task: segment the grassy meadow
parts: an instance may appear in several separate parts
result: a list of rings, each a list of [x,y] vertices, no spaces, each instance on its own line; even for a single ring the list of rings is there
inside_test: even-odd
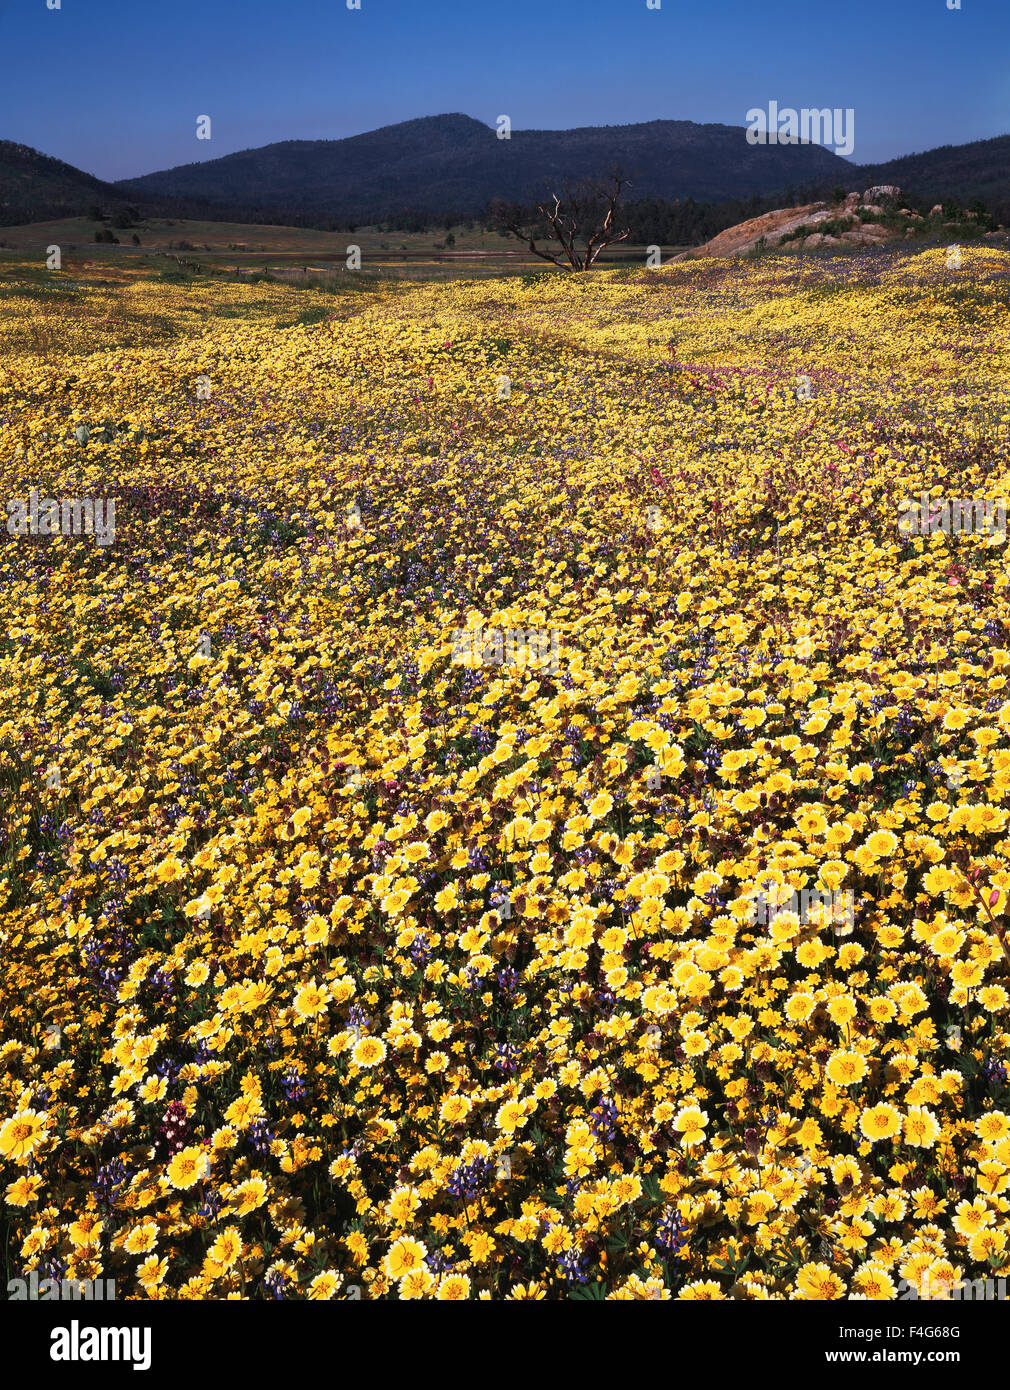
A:
[[[106,222],[79,217],[0,228],[0,263],[21,261],[29,253],[45,263],[47,246],[60,245],[66,262],[82,261],[149,272],[164,265],[167,255],[201,267],[201,273],[273,274],[281,278],[311,274],[343,277],[350,245],[361,248],[361,276],[420,280],[503,275],[550,269],[549,263],[533,255],[518,241],[477,225],[413,233],[361,227],[354,231],[328,232],[294,227],[173,219],[148,219],[122,230]],[[601,258],[602,264],[645,263],[646,248],[622,243],[605,250]],[[95,232],[108,228],[121,244],[94,243]],[[663,258],[684,247],[663,247]],[[137,235],[140,246],[133,246],[132,236]],[[179,248],[179,242],[188,243],[191,249]]]

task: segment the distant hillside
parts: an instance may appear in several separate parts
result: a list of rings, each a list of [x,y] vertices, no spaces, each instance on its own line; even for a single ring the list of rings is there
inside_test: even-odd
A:
[[[205,200],[209,205],[243,207],[263,213],[291,210],[320,217],[384,217],[405,208],[475,214],[493,198],[522,199],[552,183],[603,173],[618,163],[632,177],[635,198],[722,200],[764,193],[790,185],[832,178],[851,180],[852,165],[818,144],[748,146],[743,127],[662,120],[637,125],[593,127],[564,130],[513,130],[509,140],[498,140],[496,130],[462,114],[451,114],[413,120],[341,140],[282,142],[119,182],[123,196]]]
[[[863,168],[867,186],[893,184],[922,198],[938,201],[948,195],[966,204],[977,197],[995,210],[996,205],[1006,206],[1010,197],[1010,134],[995,138],[961,145],[949,145]]]
[[[941,148],[873,165],[856,165],[817,145],[747,145],[743,127],[675,120],[556,131],[513,131],[510,140],[498,140],[495,129],[456,113],[413,120],[342,140],[287,141],[110,184],[23,145],[0,141],[0,227],[84,215],[97,204],[109,215],[131,203],[145,216],[338,228],[388,221],[409,230],[480,216],[492,198],[519,200],[583,177],[601,174],[618,164],[632,177],[627,214],[636,238],[673,243],[701,242],[748,217],[799,202],[832,198],[837,187],[856,192],[875,184],[898,184],[908,202],[929,205],[950,196],[966,205],[979,198],[1002,224],[1010,224],[1010,136]]]
[[[59,160],[42,154],[27,146],[0,140],[0,225],[9,225],[78,215],[94,204],[122,205],[126,197],[118,189]]]

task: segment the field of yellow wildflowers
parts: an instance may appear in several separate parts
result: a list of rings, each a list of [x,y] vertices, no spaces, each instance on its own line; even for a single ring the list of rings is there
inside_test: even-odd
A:
[[[8,264],[1,286],[0,498],[115,498],[115,539],[0,533],[0,1180],[7,1277],[115,1277],[121,1298],[893,1299],[901,1284],[940,1288],[1010,1264],[1007,926],[1010,721],[1007,548],[998,534],[904,536],[897,527],[902,499],[1007,497],[1008,254],[980,249],[953,272],[940,251],[816,261],[785,257],[409,287],[337,299],[280,286],[34,277]],[[477,625],[558,633],[558,667],[453,661],[454,634]],[[778,902],[805,888],[846,895],[852,911],[754,913],[759,884]]]

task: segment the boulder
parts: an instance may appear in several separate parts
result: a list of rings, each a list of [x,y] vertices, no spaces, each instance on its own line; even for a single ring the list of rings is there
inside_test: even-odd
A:
[[[762,239],[767,246],[777,246],[787,234],[805,225],[811,225],[833,218],[836,212],[822,201],[796,208],[774,211],[751,219],[723,231],[703,246],[691,249],[671,258],[672,262],[696,258],[741,255],[755,248]]]
[[[933,216],[942,214],[942,204],[936,204],[931,208],[929,216]]]
[[[849,193],[840,205],[830,205],[822,201],[796,208],[776,210],[748,220],[725,230],[702,246],[684,251],[670,259],[676,261],[708,257],[726,257],[746,254],[762,244],[770,248],[780,245],[786,237],[804,227],[814,228],[821,222],[846,218],[853,219],[859,210],[882,215],[890,210],[873,199],[899,199],[901,190],[895,186],[883,185],[870,188],[863,194]],[[813,231],[797,244],[805,249],[844,244],[868,246],[877,245],[900,234],[875,223],[856,224],[840,237]],[[920,215],[908,213],[912,218]]]
[[[876,203],[880,198],[887,198],[897,201],[900,197],[902,191],[899,187],[891,185],[873,186],[864,192],[862,200],[864,204]]]
[[[842,234],[842,240],[854,245],[879,245],[884,241],[890,239],[893,234],[886,229],[875,224],[867,224],[862,227],[848,231]]]

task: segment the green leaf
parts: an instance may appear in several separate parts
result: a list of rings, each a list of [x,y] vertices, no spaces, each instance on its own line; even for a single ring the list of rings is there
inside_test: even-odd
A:
[[[570,1295],[571,1301],[603,1301],[605,1297],[605,1287],[601,1282],[591,1285],[577,1286]]]

